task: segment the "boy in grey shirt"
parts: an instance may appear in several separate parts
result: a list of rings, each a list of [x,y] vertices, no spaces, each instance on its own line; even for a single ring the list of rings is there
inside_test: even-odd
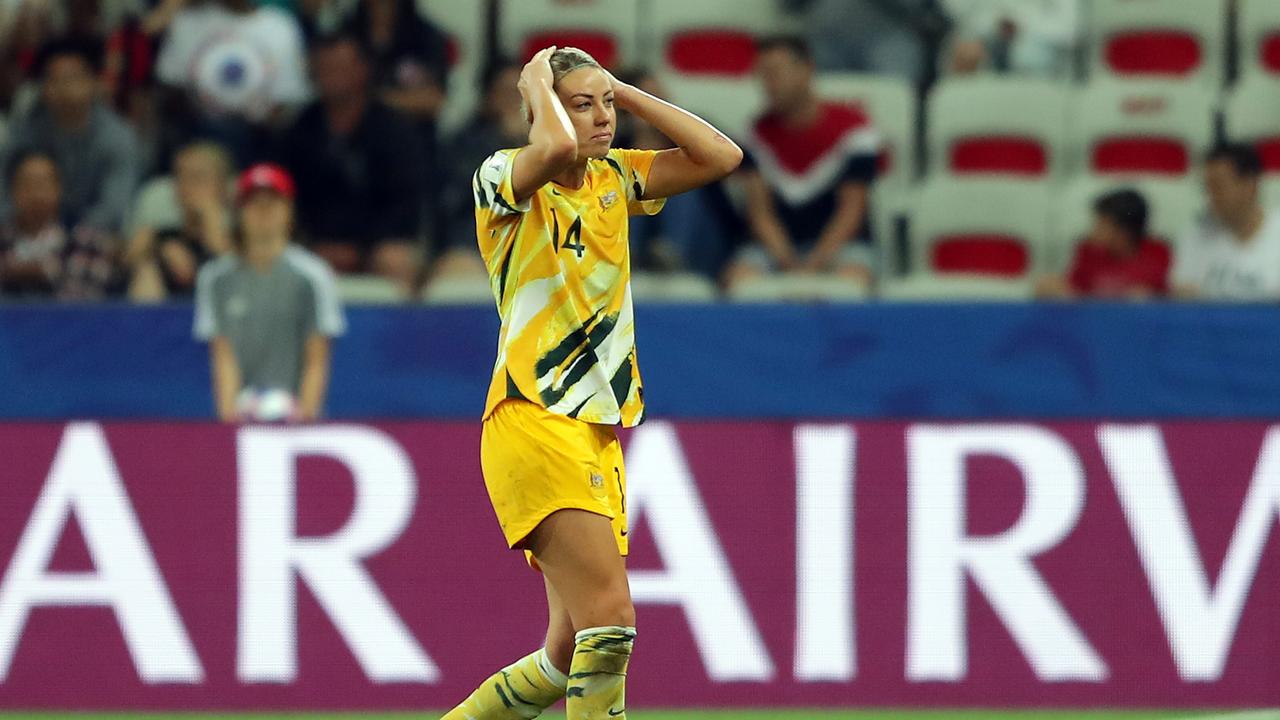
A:
[[[262,163],[246,170],[238,180],[239,250],[207,264],[197,277],[195,337],[210,344],[213,392],[218,418],[227,423],[242,420],[316,420],[320,415],[329,379],[331,339],[345,332],[345,320],[331,271],[323,260],[301,248],[290,245],[295,187],[292,178],[280,167]]]

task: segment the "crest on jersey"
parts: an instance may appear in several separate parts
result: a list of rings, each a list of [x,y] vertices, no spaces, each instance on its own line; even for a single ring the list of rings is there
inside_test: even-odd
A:
[[[616,191],[609,191],[598,198],[603,211],[606,210],[616,203],[618,199],[618,195]]]
[[[590,475],[590,480],[592,487],[597,488],[603,487],[604,479],[602,475],[598,473],[592,472]]]

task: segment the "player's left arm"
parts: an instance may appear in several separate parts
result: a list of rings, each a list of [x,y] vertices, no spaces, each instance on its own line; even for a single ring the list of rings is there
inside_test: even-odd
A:
[[[743,152],[733,141],[710,124],[695,115],[632,86],[613,79],[615,105],[655,127],[678,146],[661,152],[655,156],[644,187],[643,201],[664,198],[709,184],[732,173],[742,161]]]
[[[330,339],[323,334],[315,333],[307,339],[304,350],[303,367],[299,391],[298,412],[298,420],[311,421],[318,419],[326,395],[330,372]]]
[[[816,271],[828,269],[835,260],[843,246],[854,239],[861,229],[866,218],[868,188],[867,184],[844,179],[839,185],[836,192],[837,201],[835,210],[820,234],[818,241],[802,263],[805,269]]]

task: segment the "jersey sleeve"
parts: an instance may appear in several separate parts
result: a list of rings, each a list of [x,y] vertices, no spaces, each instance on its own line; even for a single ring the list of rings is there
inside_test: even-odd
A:
[[[520,151],[521,150],[501,150],[489,156],[481,165],[473,176],[472,186],[474,203],[477,211],[488,214],[491,219],[495,219],[519,215],[529,210],[531,206],[531,198],[527,198],[520,202],[516,201],[512,180],[512,173],[515,158]]]
[[[644,200],[644,196],[653,162],[660,151],[616,149],[609,152],[609,159],[617,164],[616,167],[620,169],[628,203],[628,211],[630,215],[655,215],[665,206],[666,198]]]

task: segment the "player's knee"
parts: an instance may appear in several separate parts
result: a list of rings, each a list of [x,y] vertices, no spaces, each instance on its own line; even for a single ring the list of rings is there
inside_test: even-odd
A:
[[[591,626],[611,626],[634,627],[636,622],[636,615],[633,602],[627,589],[624,585],[622,588],[613,590],[601,598],[599,617],[593,622]]]

